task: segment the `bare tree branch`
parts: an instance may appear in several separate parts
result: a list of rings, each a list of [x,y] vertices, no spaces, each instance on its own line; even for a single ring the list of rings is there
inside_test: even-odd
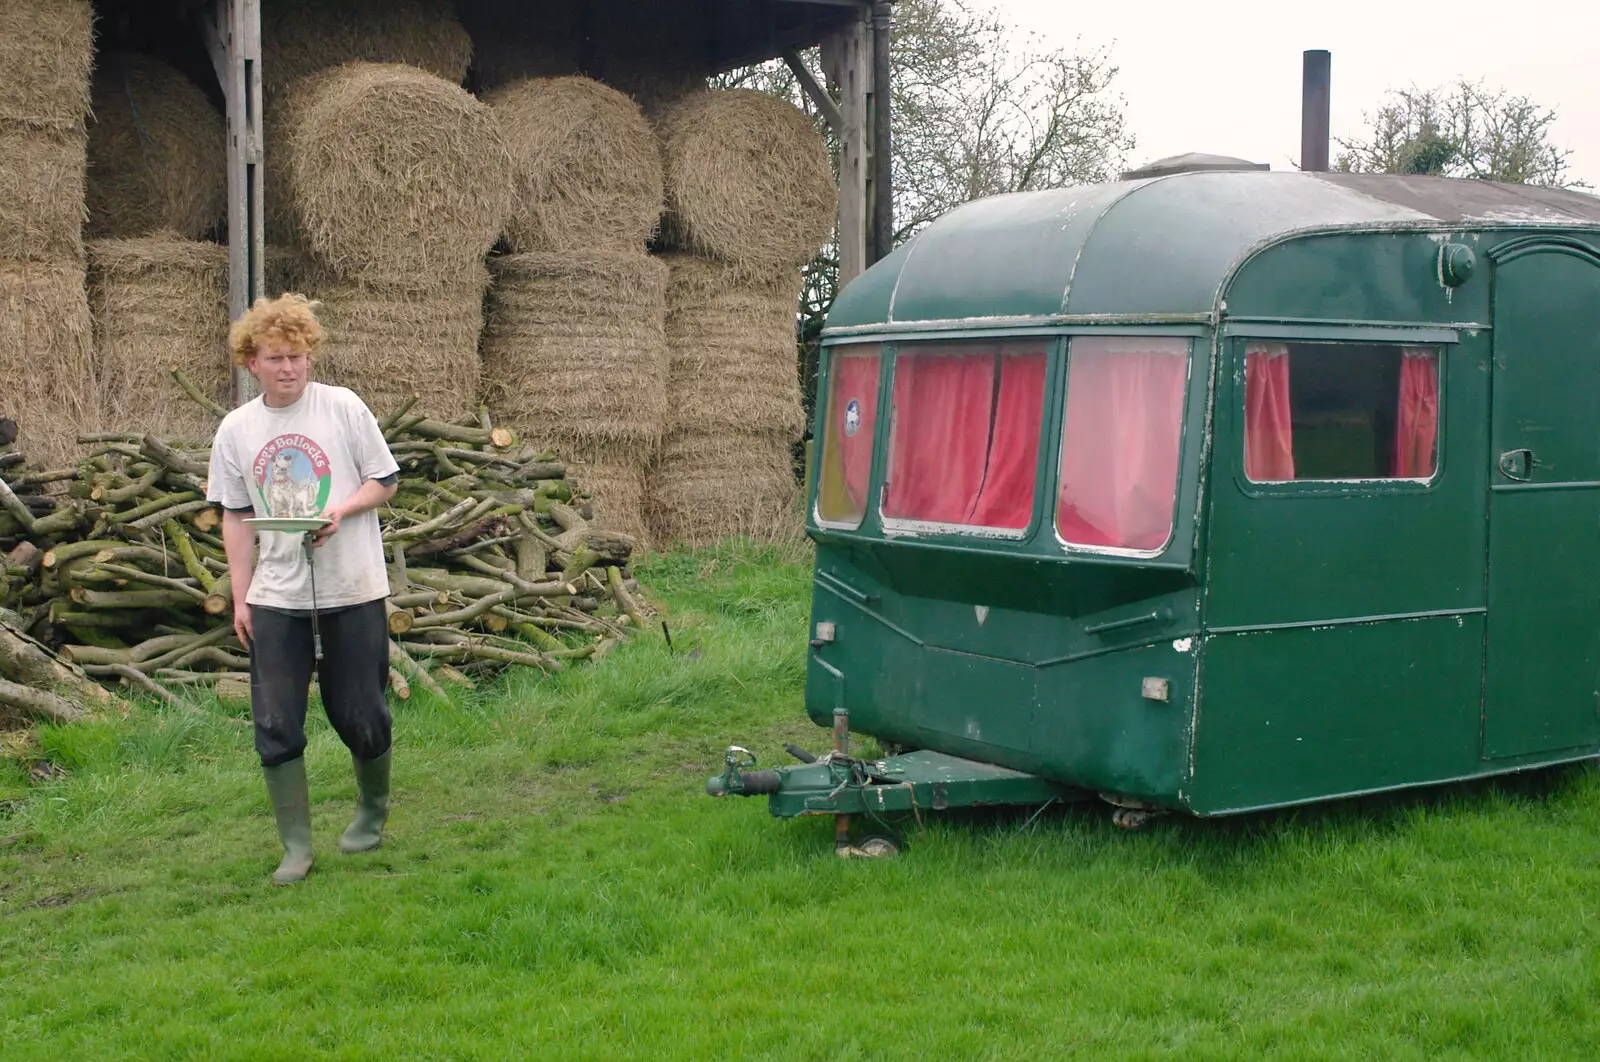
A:
[[[1336,167],[1349,172],[1406,173],[1470,178],[1558,187],[1587,187],[1570,176],[1570,151],[1557,146],[1550,138],[1556,113],[1525,96],[1513,95],[1504,90],[1488,90],[1480,83],[1463,80],[1452,86],[1425,90],[1414,87],[1392,91],[1384,105],[1365,118],[1369,127],[1361,138],[1337,141],[1341,150]]]

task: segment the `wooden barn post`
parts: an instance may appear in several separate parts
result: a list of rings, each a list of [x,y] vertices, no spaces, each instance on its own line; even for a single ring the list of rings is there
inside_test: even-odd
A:
[[[229,268],[229,319],[237,320],[263,291],[265,258],[262,165],[263,147],[262,116],[260,0],[216,0],[214,11],[202,15],[208,49],[226,98]],[[243,368],[232,367],[232,399],[236,406],[254,395],[254,381]]]
[[[837,98],[841,125],[836,131],[840,143],[838,240],[839,244],[839,284],[841,288],[866,270],[869,215],[868,175],[870,161],[868,131],[869,86],[871,82],[870,35],[864,16],[824,39],[821,46],[822,64],[831,91]]]

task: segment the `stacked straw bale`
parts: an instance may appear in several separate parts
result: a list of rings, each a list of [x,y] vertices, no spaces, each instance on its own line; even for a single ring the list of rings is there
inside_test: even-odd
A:
[[[215,432],[215,417],[185,396],[169,372],[178,367],[203,392],[225,408],[230,402],[230,375],[227,338],[228,324],[227,249],[216,244],[188,239],[174,232],[165,232],[146,237],[92,241],[88,244],[90,308],[93,316],[97,383],[100,389],[101,421],[106,431],[147,432],[182,439],[205,441]]]
[[[759,280],[740,267],[683,254],[663,255],[670,269],[667,297],[666,334],[669,353],[668,430],[648,477],[648,514],[652,536],[660,542],[681,541],[698,546],[732,534],[781,540],[799,533],[798,489],[792,465],[792,446],[805,427],[796,364],[795,315],[800,288],[798,269],[786,269]]]
[[[85,271],[80,259],[64,256],[40,260],[0,259],[0,415],[17,420],[21,427],[19,445],[33,466],[52,468],[70,459],[75,450],[76,434],[96,428],[96,388],[90,352],[92,331],[85,291]]]
[[[662,210],[662,169],[659,144],[635,101],[589,78],[566,77],[516,81],[487,97],[513,155],[517,203],[504,235],[513,252],[490,261],[494,276],[482,349],[485,393],[490,405],[527,436],[554,446],[573,467],[573,478],[594,496],[597,519],[610,528],[643,537],[644,469],[665,427],[667,359],[664,331],[667,268],[644,251]]]
[[[404,65],[355,62],[307,76],[288,89],[276,149],[282,167],[281,204],[290,214],[292,235],[324,266],[343,278],[375,284],[415,284],[418,280],[455,277],[478,264],[497,239],[512,208],[512,161],[491,110],[462,89],[432,74]]]
[[[475,404],[480,376],[479,338],[483,325],[483,301],[489,273],[479,261],[452,278],[420,279],[415,287],[340,279],[314,267],[300,271],[293,288],[322,303],[316,312],[328,335],[316,358],[316,378],[325,382],[353,389],[381,418],[413,395],[419,397],[413,412],[450,420]]]
[[[87,0],[7,0],[0,4],[0,259],[46,260],[64,256],[81,259],[85,160],[84,121],[90,106],[89,85],[93,59],[93,12]]]
[[[639,252],[654,233],[662,211],[663,181],[660,148],[637,103],[617,91],[589,78],[563,77],[519,81],[493,92],[484,99],[494,113],[513,159],[517,203],[503,235],[510,250],[517,252],[613,250]]]
[[[326,0],[274,0],[262,5],[263,80],[268,99],[305,76],[352,61],[402,64],[417,68],[458,86],[464,80],[472,56],[473,42],[456,16],[451,0],[342,0],[335,10]]]
[[[5,0],[0,3],[0,414],[20,422],[20,443],[35,465],[51,465],[70,457],[76,433],[93,429],[93,383],[82,243],[86,146],[84,122],[90,106],[90,77],[93,64],[93,10],[88,0]]]
[[[663,144],[666,203],[661,242],[684,253],[671,254],[666,331],[670,356],[668,394],[672,418],[648,479],[648,514],[655,539],[702,544],[731,534],[783,539],[798,535],[802,523],[791,449],[804,428],[795,343],[796,305],[800,291],[799,267],[813,256],[833,231],[837,192],[825,143],[804,113],[778,98],[745,89],[691,92],[652,115]]]
[[[705,546],[732,535],[768,541],[795,541],[802,532],[800,498],[789,444],[776,436],[727,430],[719,433],[684,430],[670,434],[659,452],[649,480],[649,526],[655,542]]]
[[[226,208],[225,122],[202,91],[177,70],[153,57],[124,54],[102,57],[93,80],[93,112],[88,141],[88,234],[93,237],[126,239],[166,230],[191,239],[208,235],[221,224]]]
[[[34,128],[0,120],[0,260],[45,260],[57,258],[80,258],[83,252],[82,241],[85,194],[85,140],[81,131]]]
[[[478,346],[488,274],[482,262],[510,216],[513,201],[511,158],[490,109],[456,85],[426,71],[403,65],[354,62],[308,74],[288,87],[279,112],[275,189],[268,201],[278,225],[268,231],[293,243],[297,257],[293,275],[280,280],[324,304],[320,315],[330,337],[319,359],[318,377],[356,390],[375,411],[386,412],[411,395],[419,395],[416,413],[451,418],[474,401],[480,377]]]
[[[8,0],[0,6],[0,120],[36,128],[79,129],[89,106],[89,79],[93,64],[93,10],[88,0]]]
[[[664,331],[667,266],[641,252],[600,251],[518,253],[490,259],[494,276],[482,349],[485,393],[489,404],[523,435],[548,444],[577,466],[572,476],[596,497],[597,518],[611,528],[639,536],[644,526],[642,503],[644,472],[649,453],[661,437],[667,414],[667,353]]]
[[[663,242],[671,247],[728,263],[745,275],[762,278],[809,260],[833,233],[837,193],[826,143],[803,112],[777,97],[751,90],[707,90],[684,97],[662,110],[656,122],[663,142],[667,208],[662,227]]]
[[[783,270],[763,279],[751,278],[732,266],[684,254],[660,255],[670,269],[666,308],[666,334],[670,360],[668,392],[675,426],[735,421],[746,427],[793,441],[804,431],[805,423],[798,381],[795,330],[801,279],[798,269]]]

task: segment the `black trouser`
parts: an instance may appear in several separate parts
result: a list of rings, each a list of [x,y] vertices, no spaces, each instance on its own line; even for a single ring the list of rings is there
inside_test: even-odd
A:
[[[317,666],[320,692],[327,718],[356,759],[370,760],[390,750],[392,723],[387,704],[389,634],[383,599],[317,614],[323,647],[323,659]],[[306,743],[304,728],[314,656],[311,618],[263,607],[252,607],[251,700],[256,745],[263,767],[277,766],[302,756]]]

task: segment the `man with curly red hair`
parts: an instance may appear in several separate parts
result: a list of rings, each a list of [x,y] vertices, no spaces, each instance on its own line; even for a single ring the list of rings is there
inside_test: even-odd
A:
[[[261,395],[229,413],[217,431],[211,455],[208,498],[223,507],[223,537],[232,581],[235,632],[251,654],[251,706],[257,746],[284,850],[273,884],[291,884],[305,877],[313,863],[304,725],[313,666],[329,721],[352,754],[359,793],[356,817],[338,844],[345,854],[378,848],[389,805],[391,722],[386,700],[389,643],[384,604],[388,589],[377,509],[396,492],[398,467],[371,412],[353,391],[310,381],[313,356],[326,336],[310,301],[297,294],[257,302],[230,330],[234,359],[260,383]],[[259,531],[245,522],[250,517],[318,518],[327,521],[308,543],[303,532]]]

